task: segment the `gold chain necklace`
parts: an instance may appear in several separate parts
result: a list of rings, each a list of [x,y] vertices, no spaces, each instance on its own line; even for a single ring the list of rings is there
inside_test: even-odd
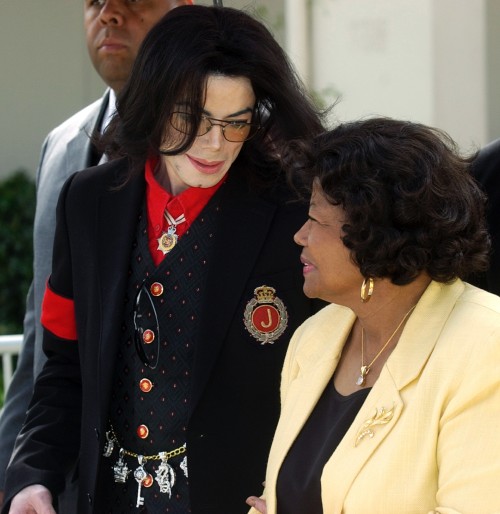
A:
[[[366,378],[372,366],[379,357],[383,352],[394,337],[404,322],[416,306],[414,304],[410,309],[404,316],[394,331],[389,338],[376,355],[368,365],[364,365],[364,328],[361,329],[361,353],[362,351],[360,374],[356,381],[356,385],[361,386],[365,385]]]

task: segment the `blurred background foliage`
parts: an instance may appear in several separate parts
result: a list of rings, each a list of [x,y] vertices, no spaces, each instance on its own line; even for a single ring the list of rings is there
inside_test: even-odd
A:
[[[0,182],[0,241],[0,334],[10,334],[21,333],[27,292],[32,279],[33,247],[32,243],[33,229],[33,221],[35,209],[35,183],[23,169],[13,173]]]
[[[32,242],[35,207],[35,183],[28,172],[24,170],[17,170],[0,181],[0,324],[0,335],[15,334],[22,333],[22,325],[24,314],[26,297],[32,278],[33,247]],[[4,396],[2,379],[0,375],[0,407]]]

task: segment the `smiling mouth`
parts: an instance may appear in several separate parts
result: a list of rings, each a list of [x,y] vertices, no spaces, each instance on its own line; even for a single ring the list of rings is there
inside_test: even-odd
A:
[[[310,264],[308,260],[302,256],[300,256],[300,260],[303,265],[305,266]]]
[[[188,158],[192,165],[199,171],[206,174],[214,174],[218,172],[222,167],[225,161],[208,161],[196,159],[187,155]]]
[[[314,269],[314,267],[311,263],[311,262],[301,256],[300,260],[303,266],[303,274],[307,274],[309,272]]]

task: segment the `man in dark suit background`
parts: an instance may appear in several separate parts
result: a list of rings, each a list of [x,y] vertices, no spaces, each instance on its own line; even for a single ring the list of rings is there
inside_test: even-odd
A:
[[[93,150],[89,136],[95,131],[101,131],[115,110],[115,97],[127,80],[140,45],[152,26],[170,10],[180,5],[193,4],[192,0],[151,0],[133,3],[126,0],[104,0],[98,1],[84,0],[84,25],[89,55],[96,70],[108,87],[103,97],[72,116],[49,134],[43,145],[37,173],[37,204],[34,227],[34,277],[28,294],[23,331],[23,345],[17,368],[6,396],[5,405],[0,417],[0,508],[3,502],[3,493],[5,470],[10,458],[16,437],[24,420],[33,389],[34,378],[40,373],[46,358],[42,350],[42,328],[40,324],[41,305],[46,281],[50,273],[55,225],[55,207],[62,185],[72,173],[97,163],[99,157]],[[74,514],[75,510],[70,506],[66,512]]]
[[[481,185],[488,197],[487,212],[487,216],[488,224],[492,241],[492,251],[489,270],[484,273],[472,279],[472,283],[495,294],[500,295],[500,221],[498,213],[498,208],[500,205],[500,139],[497,139],[486,146],[480,151],[473,165],[473,174]]]

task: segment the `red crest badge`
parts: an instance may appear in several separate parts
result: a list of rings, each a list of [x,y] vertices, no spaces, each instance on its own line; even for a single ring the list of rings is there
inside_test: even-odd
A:
[[[257,287],[254,291],[254,297],[247,303],[244,314],[244,319],[245,327],[252,336],[262,344],[273,344],[286,329],[288,322],[288,315],[285,307],[281,299],[276,296],[276,290],[272,287],[264,285]]]

